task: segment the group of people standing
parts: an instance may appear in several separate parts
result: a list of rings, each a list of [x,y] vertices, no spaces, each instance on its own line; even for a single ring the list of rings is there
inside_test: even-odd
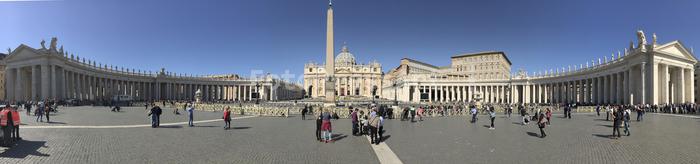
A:
[[[629,124],[632,106],[625,106],[621,105],[619,106],[609,106],[605,107],[606,111],[606,121],[607,121],[611,118],[612,118],[613,126],[613,132],[610,138],[617,139],[621,137],[620,128],[620,127],[624,125],[624,131],[626,136],[630,136]],[[597,107],[595,111],[599,111],[601,107]],[[638,111],[639,114],[642,111]],[[599,117],[599,112],[597,112],[597,113]],[[640,118],[639,116],[638,114],[638,118]]]
[[[17,106],[14,107],[10,105],[4,105],[0,107],[0,127],[1,131],[0,140],[0,146],[4,146],[8,147],[13,145],[15,141],[21,140],[21,137],[19,135],[19,127],[21,123],[20,120],[20,115],[16,108]]]
[[[379,110],[376,105],[370,105],[368,109],[368,114],[358,108],[349,107],[350,119],[352,129],[351,130],[353,136],[361,136],[368,135],[370,138],[370,144],[378,144],[382,142],[382,138],[384,130],[383,126],[385,117],[386,110]],[[316,117],[316,139],[321,142],[327,143],[331,143],[335,141],[333,137],[332,119],[339,119],[336,117],[334,117],[334,113],[327,109],[321,109],[321,111]]]
[[[27,115],[31,116],[33,107],[36,106],[36,111],[35,109],[33,113],[35,117],[36,115],[36,122],[43,122],[43,118],[46,117],[47,122],[50,122],[50,112],[54,111],[55,113],[57,106],[56,101],[54,101],[42,100],[37,102],[29,101],[22,104],[26,111],[27,111]]]
[[[147,116],[151,116],[152,128],[156,128],[160,126],[160,117],[163,113],[163,109],[159,106],[153,102],[152,106],[153,107],[148,110]],[[194,114],[194,107],[192,103],[186,103],[185,106],[186,110],[188,113],[188,126],[193,128],[194,124],[194,118],[193,120]],[[230,111],[228,106],[224,111],[224,121],[227,122],[226,119],[227,115],[229,117],[229,121],[228,121],[230,124]],[[225,126],[225,129],[228,129],[228,126]],[[225,113],[228,112],[228,115]]]
[[[371,110],[367,116],[363,111],[359,111],[357,108],[353,110],[350,106],[352,128],[352,132],[354,136],[369,135],[371,144],[379,144],[382,140],[383,132],[384,116],[382,112],[378,113],[376,106],[371,106],[370,109]]]

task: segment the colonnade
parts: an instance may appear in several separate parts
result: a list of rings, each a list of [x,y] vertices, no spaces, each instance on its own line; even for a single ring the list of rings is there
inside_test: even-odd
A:
[[[430,84],[424,84],[413,82],[408,82],[395,88],[393,87],[384,87],[384,98],[393,99],[396,93],[396,98],[401,101],[405,101],[417,103],[420,102],[434,103],[443,102],[469,102],[478,99],[482,102],[491,103],[510,103],[509,90],[510,87],[508,82],[492,83],[487,84],[469,83],[455,83],[453,82],[443,83]]]
[[[214,80],[208,81],[184,77],[180,80],[163,74],[157,75],[136,74],[127,72],[111,73],[99,73],[99,71],[88,71],[64,66],[43,64],[45,65],[33,65],[7,68],[6,75],[8,90],[7,94],[9,100],[75,99],[82,100],[110,100],[116,95],[126,95],[135,100],[193,100],[195,91],[202,90],[204,101],[249,101],[254,99],[254,94],[260,90],[260,97],[264,100],[272,100],[275,98],[268,95],[275,91],[271,89],[271,83],[259,82],[264,84],[257,87],[249,81],[235,82],[218,82]],[[221,84],[223,83],[239,83],[237,84]]]
[[[148,73],[131,69],[117,69],[93,62],[67,55],[54,49],[34,49],[25,45],[21,45],[6,58],[6,88],[7,100],[12,101],[43,100],[52,99],[63,100],[70,99],[100,101],[114,100],[117,96],[141,101],[146,100],[195,100],[194,95],[197,90],[202,90],[203,101],[251,101],[259,98],[264,101],[296,99],[301,97],[301,87],[289,84],[283,81],[267,77],[254,79],[227,79],[223,78],[184,76],[166,72],[163,68],[159,73]]]

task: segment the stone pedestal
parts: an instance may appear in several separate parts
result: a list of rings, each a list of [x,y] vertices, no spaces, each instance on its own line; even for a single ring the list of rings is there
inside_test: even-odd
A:
[[[325,95],[324,106],[336,106],[335,93],[335,81],[336,79],[332,77],[328,77],[326,80],[325,85]]]

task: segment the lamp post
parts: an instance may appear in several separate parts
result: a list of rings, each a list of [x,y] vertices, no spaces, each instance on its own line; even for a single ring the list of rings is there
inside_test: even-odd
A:
[[[262,86],[259,81],[255,81],[257,82],[254,82],[256,90],[256,103],[254,104],[259,104],[260,97],[260,93],[259,88]]]
[[[422,93],[420,87],[420,82],[417,82],[417,85],[415,87],[415,91],[420,93],[417,94],[420,95],[416,98],[413,99],[418,99],[418,104],[420,104],[422,99]]]
[[[394,80],[396,81],[393,82],[394,92],[394,105],[397,105],[398,107],[397,93],[397,89],[399,81]]]

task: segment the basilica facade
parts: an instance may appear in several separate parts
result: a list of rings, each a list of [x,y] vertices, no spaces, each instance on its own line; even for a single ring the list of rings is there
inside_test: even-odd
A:
[[[370,62],[367,64],[357,64],[355,57],[350,51],[347,46],[343,46],[340,53],[335,57],[334,66],[335,90],[335,96],[341,98],[370,98],[375,96],[379,96],[382,92],[382,80],[383,74],[381,66],[378,62]],[[305,97],[314,98],[325,97],[324,88],[327,76],[326,72],[327,72],[325,65],[311,62],[304,65],[304,78],[303,82],[306,93]]]

